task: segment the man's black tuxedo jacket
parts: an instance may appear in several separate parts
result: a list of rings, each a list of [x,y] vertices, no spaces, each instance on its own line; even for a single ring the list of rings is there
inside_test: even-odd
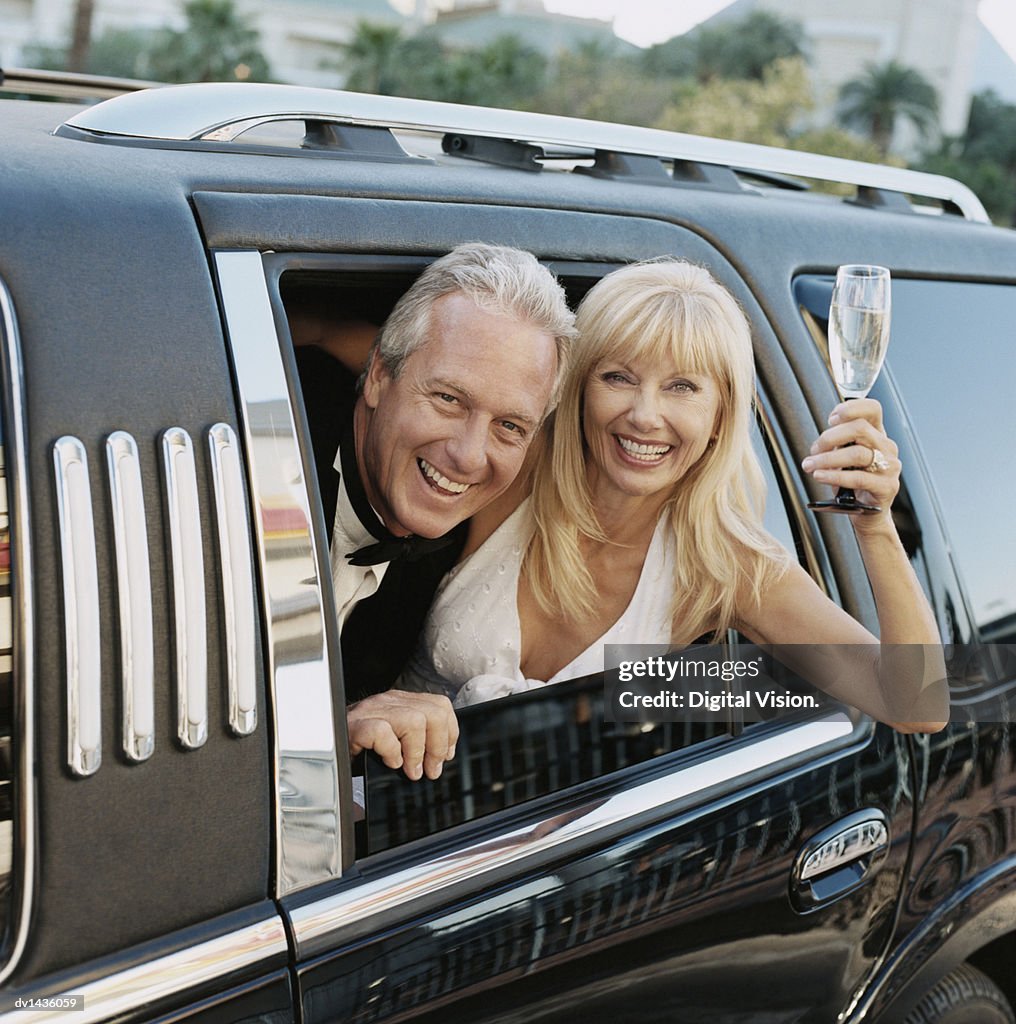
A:
[[[465,541],[466,523],[454,529],[455,542],[414,562],[400,560],[389,564],[377,593],[357,605],[345,622],[341,637],[343,674],[347,702],[392,688],[415,647],[436,589],[445,573],[454,565]],[[314,451],[314,461],[323,504],[326,530],[330,542],[337,499],[339,474],[332,468],[345,424],[351,420],[356,398],[354,377],[332,357],[318,348],[308,347],[295,350]]]

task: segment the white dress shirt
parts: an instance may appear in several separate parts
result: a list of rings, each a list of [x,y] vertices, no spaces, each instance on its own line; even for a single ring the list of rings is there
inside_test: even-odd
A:
[[[338,624],[340,632],[346,619],[358,602],[372,596],[379,587],[389,563],[367,566],[349,565],[346,555],[374,542],[374,538],[362,524],[354,511],[347,493],[344,479],[341,475],[340,455],[337,451],[333,466],[340,476],[330,552],[330,558]]]

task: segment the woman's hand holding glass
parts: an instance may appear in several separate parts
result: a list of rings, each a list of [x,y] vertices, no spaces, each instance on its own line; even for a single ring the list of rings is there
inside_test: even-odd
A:
[[[880,371],[888,346],[891,303],[890,271],[886,268],[874,265],[843,265],[838,268],[831,299],[828,327],[828,346],[830,370],[842,398],[857,400],[867,396]],[[808,507],[814,511],[852,514],[880,514],[881,506],[861,501],[850,487],[841,487],[833,499],[808,503]],[[877,448],[872,448],[872,464],[862,463],[850,468],[884,471],[887,467]]]
[[[872,398],[859,398],[840,403],[831,411],[828,427],[815,441],[801,466],[818,482],[832,486],[853,489],[859,501],[867,505],[880,507],[882,514],[851,517],[855,527],[860,533],[878,529],[881,522],[891,518],[890,506],[899,490],[901,466],[896,443],[885,434],[881,404]]]

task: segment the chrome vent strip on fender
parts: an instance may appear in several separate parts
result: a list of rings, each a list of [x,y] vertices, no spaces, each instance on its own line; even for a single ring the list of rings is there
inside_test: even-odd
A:
[[[162,442],[172,565],[172,582],[175,624],[177,710],[177,733],[180,743],[186,748],[197,748],[205,743],[208,732],[206,607],[200,513],[193,445],[189,436],[182,428],[171,428],[163,433]]]
[[[101,763],[101,664],[98,580],[92,503],[86,449],[76,437],[64,436],[55,443],[53,453],[55,466],[63,582],[66,658],[68,764],[74,775],[87,776],[97,771]]]
[[[154,663],[152,598],[146,516],[138,450],[134,437],[119,430],[107,437],[106,450],[112,505],[117,572],[123,714],[122,719],[122,748],[128,759],[137,762],[144,761],[153,754],[155,743],[154,712]]]
[[[278,897],[335,877],[340,873],[341,855],[338,780],[330,671],[327,654],[321,583],[307,489],[290,397],[261,257],[257,251],[217,252],[214,257],[238,391],[256,534],[269,665],[276,762],[276,888]]]
[[[14,765],[13,795],[14,839],[11,909],[6,961],[0,969],[0,984],[4,984],[18,966],[27,942],[36,872],[35,821],[35,662],[34,575],[32,549],[29,540],[30,509],[28,496],[24,382],[20,340],[12,299],[5,285],[0,281],[0,369],[3,386],[3,444],[8,493],[8,512],[10,521],[13,676],[12,712]]]
[[[209,429],[209,439],[216,506],[218,539],[221,568],[226,651],[229,726],[236,735],[244,736],[253,733],[257,724],[256,691],[256,647],[254,589],[250,557],[251,543],[242,475],[240,446],[234,431],[228,424],[220,423]]]

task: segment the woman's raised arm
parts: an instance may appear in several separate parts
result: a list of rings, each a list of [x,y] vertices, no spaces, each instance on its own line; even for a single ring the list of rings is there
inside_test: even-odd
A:
[[[839,699],[904,732],[937,732],[948,721],[948,684],[936,622],[893,523],[890,506],[899,489],[901,467],[895,443],[884,433],[881,406],[873,399],[859,399],[837,406],[802,466],[815,479],[832,487],[854,487],[861,502],[881,506],[881,513],[850,517],[876,602],[880,634],[877,638],[827,598],[800,566],[794,566],[757,601],[742,609],[742,629],[754,641],[786,648],[780,656],[809,680]]]

